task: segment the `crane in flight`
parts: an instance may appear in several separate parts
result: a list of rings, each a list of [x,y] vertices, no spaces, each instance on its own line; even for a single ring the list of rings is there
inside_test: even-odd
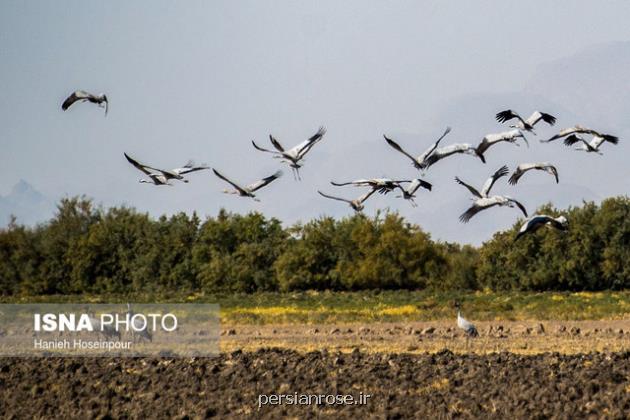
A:
[[[534,131],[534,127],[538,122],[543,121],[552,126],[556,123],[556,117],[546,113],[538,111],[534,111],[527,119],[523,119],[519,114],[510,109],[504,111],[497,113],[495,117],[498,122],[503,123],[513,119],[517,119],[517,123],[509,127],[511,127],[527,131],[537,135]]]
[[[376,190],[372,188],[371,190],[357,198],[352,200],[340,197],[333,196],[322,192],[318,190],[318,193],[324,197],[330,199],[344,202],[348,203],[353,210],[358,213],[364,209],[364,203]]]
[[[105,115],[107,115],[108,109],[108,100],[107,96],[103,93],[97,94],[96,95],[82,90],[77,90],[71,94],[66,98],[62,104],[62,110],[65,111],[76,102],[90,102],[96,104],[100,107],[105,109]]]
[[[544,226],[562,231],[568,231],[568,219],[564,216],[554,217],[546,215],[534,215],[523,223],[513,242],[517,241],[523,236],[534,232]]]
[[[343,186],[352,185],[360,187],[370,187],[382,194],[386,194],[397,188],[402,184],[410,183],[417,181],[417,188],[422,187],[430,191],[433,185],[420,179],[414,180],[407,179],[405,180],[395,180],[388,178],[373,178],[371,179],[360,179],[342,183],[331,181],[331,184],[335,186]]]
[[[558,133],[546,140],[540,140],[540,142],[545,143],[552,142],[558,139],[572,135],[585,134],[603,138],[607,141],[616,144],[618,141],[618,137],[613,135],[601,133],[601,132],[579,125],[575,125],[575,126],[563,129]]]
[[[165,170],[146,165],[141,163],[124,152],[125,157],[129,163],[149,177],[149,179],[140,179],[139,183],[148,183],[156,185],[172,185],[169,181],[175,179],[186,183],[190,182],[184,178],[184,175],[201,170],[209,169],[209,167],[205,165],[196,166],[194,162],[190,161],[181,167],[169,170]]]
[[[273,174],[255,182],[246,186],[242,186],[226,177],[213,168],[213,171],[217,177],[230,184],[235,189],[229,190],[230,189],[223,190],[223,193],[230,194],[234,194],[238,195],[242,197],[248,197],[253,199],[258,202],[260,201],[253,192],[255,192],[271,183],[272,182],[282,176],[282,171],[278,171]]]
[[[554,165],[544,162],[539,163],[525,163],[519,164],[514,172],[510,177],[508,182],[512,185],[516,185],[518,181],[527,171],[534,170],[540,170],[548,173],[554,177],[557,183],[559,182],[559,178],[557,169]]]
[[[488,148],[501,142],[507,142],[519,146],[516,142],[518,139],[522,138],[529,148],[529,145],[527,139],[522,131],[518,129],[514,129],[498,133],[489,134],[484,137],[479,144],[476,149],[478,154],[482,156],[484,155]]]
[[[474,200],[473,205],[465,212],[460,217],[460,221],[466,223],[475,215],[479,212],[495,206],[504,207],[502,206],[512,207],[517,206],[527,218],[527,212],[524,206],[516,200],[508,196],[500,195],[489,196],[489,194],[493,186],[498,179],[505,176],[509,173],[508,167],[505,165],[500,168],[490,177],[486,181],[480,191],[471,185],[466,183],[456,176],[455,181],[469,190],[473,195],[472,199]]]
[[[415,195],[418,189],[424,185],[422,184],[429,184],[424,181],[418,178],[413,180],[404,187],[400,184],[397,185],[397,188],[401,191],[402,195],[396,197],[401,198],[409,201],[413,207],[417,207],[417,203],[415,201],[416,195]]]
[[[413,165],[416,169],[423,170],[428,168],[427,158],[436,150],[439,144],[444,137],[451,131],[451,127],[447,127],[442,135],[421,154],[416,157],[405,151],[398,143],[384,135],[386,142],[393,148],[399,152],[406,156],[411,160]]]
[[[605,136],[593,135],[590,141],[587,141],[583,138],[575,134],[572,134],[565,138],[564,143],[567,146],[571,146],[577,143],[581,143],[574,150],[580,151],[584,151],[590,153],[596,153],[600,155],[604,155],[599,149],[604,142],[608,142],[615,145],[618,144],[618,138],[614,136],[604,137]]]
[[[272,154],[283,162],[288,163],[292,170],[295,180],[301,180],[299,169],[303,166],[303,161],[306,154],[311,150],[313,146],[321,140],[326,132],[325,127],[320,127],[318,131],[311,137],[290,149],[286,150],[273,135],[269,134],[270,141],[276,150],[271,150],[261,147],[252,141],[253,147],[260,151]]]

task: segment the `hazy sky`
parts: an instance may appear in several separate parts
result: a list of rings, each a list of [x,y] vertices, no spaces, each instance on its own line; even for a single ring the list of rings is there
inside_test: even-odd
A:
[[[289,222],[330,214],[341,217],[352,212],[345,204],[318,197],[317,189],[354,199],[362,191],[332,187],[328,181],[384,176],[408,178],[418,175],[406,159],[387,147],[381,135],[387,133],[418,154],[449,124],[454,132],[443,142],[478,142],[488,130],[503,130],[492,118],[495,112],[512,107],[526,114],[538,106],[558,116],[558,127],[540,129],[540,137],[577,122],[593,124],[621,136],[630,132],[626,122],[596,120],[598,107],[581,112],[580,104],[593,98],[553,92],[554,83],[575,72],[599,70],[576,67],[554,68],[554,62],[601,45],[630,40],[630,2],[548,1],[435,2],[363,1],[272,1],[100,2],[4,1],[0,3],[1,167],[0,194],[7,193],[18,180],[25,179],[50,198],[84,193],[103,205],[127,204],[155,215],[183,211],[213,216],[222,207],[242,213],[254,209]],[[625,139],[605,156],[583,156],[558,144],[542,146],[533,138],[531,149],[502,145],[490,150],[487,166],[466,155],[441,162],[426,177],[437,186],[432,193],[421,194],[418,210],[391,195],[368,202],[367,213],[372,215],[378,207],[396,209],[440,239],[477,243],[513,223],[519,214],[510,209],[494,209],[463,227],[456,218],[470,204],[467,192],[453,183],[455,174],[477,185],[505,162],[513,168],[521,160],[550,160],[563,164],[560,186],[537,173],[521,191],[503,184],[497,190],[525,200],[529,210],[558,196],[559,206],[626,192]],[[245,184],[275,172],[280,163],[250,146],[252,138],[267,146],[269,132],[290,147],[314,133],[323,124],[329,132],[307,157],[300,182],[295,182],[286,168],[285,177],[260,192],[261,203],[220,193],[225,185],[208,171],[191,175],[189,184],[158,188],[136,182],[142,174],[125,162],[123,151],[154,166],[173,168],[191,159],[214,167]],[[106,93],[110,99],[109,116],[90,104],[80,104],[63,113],[59,107],[64,98],[75,89]],[[628,90],[628,67],[614,69],[603,83],[619,84],[622,93]],[[596,98],[605,105],[609,98]]]

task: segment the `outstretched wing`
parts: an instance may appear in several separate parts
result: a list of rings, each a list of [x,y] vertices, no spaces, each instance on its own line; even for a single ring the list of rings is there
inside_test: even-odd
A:
[[[372,189],[358,198],[357,197],[356,201],[362,204],[363,203],[372,195],[376,192],[376,189]]]
[[[324,136],[326,132],[326,128],[322,126],[320,126],[317,132],[307,140],[310,142],[314,142],[319,140]]]
[[[462,181],[460,178],[456,177],[455,176],[455,181],[459,184],[464,186],[465,187],[475,196],[479,198],[483,198],[482,194],[475,188],[468,184]]]
[[[481,205],[476,202],[467,210],[467,211],[460,215],[459,220],[463,223],[467,223],[474,216],[481,211],[491,206],[492,205]]]
[[[270,141],[275,148],[281,153],[285,151],[282,145],[270,134],[269,137]]]
[[[572,134],[585,132],[583,127],[579,126],[576,125],[576,126],[563,129],[557,134],[546,140],[539,140],[542,142],[550,142],[555,140]]]
[[[403,154],[413,161],[414,165],[414,166],[418,167],[418,162],[415,157],[414,157],[403,149],[400,145],[385,135],[383,135],[383,136],[388,144],[393,148],[399,152]]]
[[[267,149],[264,148],[259,146],[252,140],[252,144],[257,150],[274,154],[282,154],[279,152]]]
[[[215,168],[212,169],[216,176],[233,186],[233,187],[241,193],[248,196],[249,192],[248,191],[229,179],[217,171]]]
[[[582,138],[574,134],[572,134],[565,138],[564,143],[567,146],[571,146],[575,144],[576,143],[581,142],[588,146],[588,143]]]
[[[256,191],[261,188],[267,185],[276,179],[282,176],[283,172],[280,170],[273,174],[247,186],[247,189],[252,192]]]
[[[534,126],[536,124],[541,120],[542,120],[550,125],[554,125],[556,121],[555,117],[549,114],[538,111],[534,111],[531,116],[527,118],[526,123],[530,125],[530,126]]]
[[[495,117],[498,122],[503,123],[512,119],[515,118],[519,119],[521,122],[525,123],[521,117],[515,112],[510,109],[504,111],[502,111],[496,114]]]
[[[556,181],[556,183],[559,183],[559,176],[558,171],[556,167],[550,164],[546,165],[546,167],[551,171]]]
[[[335,186],[344,186],[348,185],[363,186],[370,186],[374,183],[367,179],[360,179],[358,180],[340,183],[338,182],[330,181],[331,184]]]
[[[125,158],[135,167],[142,172],[147,175],[151,175],[155,173],[150,171],[155,169],[142,164],[125,153],[124,154]]]
[[[93,96],[89,93],[81,90],[77,90],[65,99],[62,105],[62,110],[67,110],[71,105],[80,100],[84,100],[89,98]]]
[[[323,136],[326,132],[326,130],[322,125],[316,133],[300,145],[296,146],[296,156],[300,159],[304,157],[304,156],[317,142],[321,140]]]
[[[510,185],[516,185],[521,176],[530,168],[523,168],[522,169],[520,164],[511,176],[508,181]]]
[[[619,138],[618,137],[613,135],[604,134],[600,136],[603,137],[605,141],[609,142],[612,144],[617,145],[619,140]]]
[[[406,187],[406,192],[411,195],[414,195],[417,190],[421,187],[426,189],[430,191],[432,190],[432,184],[429,183],[421,179],[417,178],[417,179],[412,180],[410,184]],[[402,191],[403,189],[399,184],[398,186]]]
[[[435,151],[439,144],[446,135],[450,133],[451,129],[451,127],[447,127],[443,133],[433,145],[432,145],[420,155],[417,159],[418,162],[422,162]]]
[[[525,217],[528,217],[528,214],[526,208],[518,201],[514,199],[510,198],[508,199],[513,203],[521,210]]]
[[[175,173],[179,175],[182,175],[202,170],[210,169],[208,165],[203,165],[195,166],[194,162],[193,161],[189,161],[183,166],[182,167],[173,169],[171,172]]]
[[[482,196],[488,196],[489,192],[496,181],[500,178],[507,175],[509,171],[507,165],[504,165],[494,173],[491,177],[487,179],[482,188],[481,192]]]
[[[344,202],[349,203],[352,201],[346,199],[329,195],[326,194],[318,190],[318,193],[323,196],[327,198],[339,201],[343,201]],[[375,191],[373,190],[371,191],[370,192],[365,199]]]
[[[412,179],[411,185],[415,188],[414,191],[421,187],[426,189],[429,191],[433,190],[432,189],[432,184],[428,182],[418,178],[413,180]]]

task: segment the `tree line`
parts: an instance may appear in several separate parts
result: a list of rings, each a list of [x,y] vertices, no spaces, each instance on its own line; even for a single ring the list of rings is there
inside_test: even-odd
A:
[[[539,212],[555,216],[565,214],[571,226],[566,233],[544,228],[513,243],[521,221],[478,247],[435,241],[417,225],[408,223],[398,213],[378,213],[372,218],[359,214],[337,220],[327,216],[285,228],[279,220],[254,213],[243,215],[220,211],[218,215],[201,220],[196,214],[190,216],[183,213],[156,219],[128,207],[100,208],[84,197],[62,199],[51,221],[32,227],[20,225],[14,220],[0,231],[0,295],[20,295],[126,293],[140,292],[165,293],[171,291],[246,293],[269,291],[400,289],[468,290],[597,290],[630,288],[630,200],[626,197],[608,198],[598,205],[589,201],[561,212],[547,204]]]

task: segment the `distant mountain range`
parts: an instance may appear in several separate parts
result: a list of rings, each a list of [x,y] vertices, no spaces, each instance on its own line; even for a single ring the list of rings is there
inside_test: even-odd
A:
[[[20,180],[12,189],[10,193],[5,196],[0,196],[0,226],[6,226],[9,222],[12,215],[16,217],[19,224],[31,225],[51,219],[55,209],[55,203],[34,188],[34,187],[24,180]]]
[[[553,98],[554,102],[580,116],[582,123],[596,125],[602,130],[610,130],[620,127],[627,127],[630,92],[630,74],[627,70],[630,66],[630,42],[616,42],[591,46],[569,56],[541,64],[523,88],[525,93]]]

